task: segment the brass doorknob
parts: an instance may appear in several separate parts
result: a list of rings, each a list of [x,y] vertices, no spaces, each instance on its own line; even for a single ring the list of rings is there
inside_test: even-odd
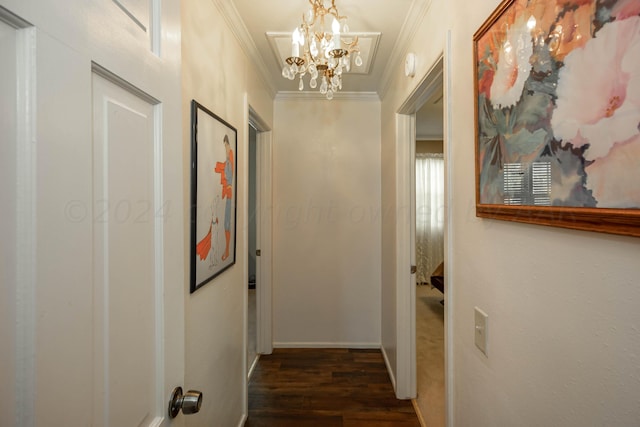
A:
[[[197,413],[201,407],[203,397],[202,392],[195,390],[189,390],[184,395],[181,387],[176,387],[172,392],[170,397],[168,410],[169,416],[172,419],[176,417],[181,410],[186,415]]]

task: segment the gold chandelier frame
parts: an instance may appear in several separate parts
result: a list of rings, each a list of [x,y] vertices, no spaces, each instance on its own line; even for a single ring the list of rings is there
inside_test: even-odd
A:
[[[328,99],[332,99],[334,93],[342,88],[342,74],[351,70],[351,57],[355,55],[355,62],[358,66],[362,65],[357,35],[347,40],[340,33],[348,33],[347,16],[340,15],[335,0],[331,0],[331,6],[325,7],[323,0],[309,0],[310,8],[302,14],[302,23],[294,32],[292,36],[292,55],[285,60],[286,64],[283,69],[283,77],[293,80],[298,76],[300,78],[299,91],[304,89],[303,77],[307,74],[311,75],[310,83],[311,89],[316,87],[318,77],[324,82],[320,85],[320,92],[326,95]],[[333,31],[325,31],[325,17],[333,17]],[[338,35],[338,41],[334,38]]]

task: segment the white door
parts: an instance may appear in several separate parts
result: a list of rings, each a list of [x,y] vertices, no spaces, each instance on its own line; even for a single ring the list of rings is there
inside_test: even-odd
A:
[[[256,174],[258,178],[256,188],[257,236],[256,235],[257,247],[262,253],[257,259],[256,274],[258,283],[256,289],[257,345],[257,354],[271,354],[273,350],[272,335],[272,229],[272,152],[272,133],[268,131],[266,125],[259,125],[256,137]]]
[[[184,385],[184,252],[180,76],[180,21],[178,0],[0,0],[0,46],[3,56],[0,90],[17,94],[1,101],[18,113],[2,123],[1,170],[7,176],[0,197],[14,231],[2,226],[9,237],[2,245],[3,260],[14,260],[14,267],[2,273],[2,298],[11,300],[1,320],[16,327],[0,329],[1,337],[11,343],[7,352],[13,372],[0,370],[4,384],[16,384],[16,390],[2,391],[1,400],[13,403],[9,418],[0,418],[2,425],[34,426],[153,426],[182,425],[182,414],[172,422],[167,415],[168,399],[173,387]]]

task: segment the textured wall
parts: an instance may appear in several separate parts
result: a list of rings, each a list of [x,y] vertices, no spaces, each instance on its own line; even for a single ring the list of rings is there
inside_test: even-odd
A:
[[[376,100],[284,100],[276,100],[274,119],[274,204],[275,208],[273,301],[274,313],[274,343],[279,346],[380,346],[380,231],[381,223],[380,200],[380,102]]]
[[[495,0],[467,1],[455,0],[449,3],[435,0],[411,48],[420,59],[417,77],[413,80],[397,75],[383,103],[383,136],[390,136],[394,125],[390,115],[403,102],[443,49],[446,31],[452,29],[451,68],[447,70],[452,90],[445,97],[445,106],[451,113],[450,134],[445,148],[452,184],[450,188],[452,217],[451,263],[453,270],[448,280],[452,290],[447,302],[453,313],[453,354],[449,354],[455,380],[449,394],[453,407],[453,426],[583,426],[601,425],[636,426],[640,417],[640,362],[640,288],[638,284],[640,239],[480,219],[474,216],[474,153],[472,43],[473,34],[499,3]],[[476,305],[489,314],[488,359],[474,345],[473,310]],[[382,277],[389,277],[394,265],[386,260]],[[393,141],[383,138],[383,152],[388,150]],[[421,43],[427,36],[427,28],[433,43]],[[383,192],[383,198],[388,202],[393,198]],[[391,227],[386,222],[383,231]],[[383,306],[390,306],[383,298]]]
[[[190,100],[195,99],[236,128],[238,132],[238,148],[235,154],[237,163],[237,241],[236,264],[193,294],[187,295],[185,303],[186,323],[186,362],[185,383],[186,387],[200,390],[205,394],[201,414],[186,418],[188,426],[237,426],[244,412],[245,372],[244,362],[245,298],[247,286],[245,282],[247,217],[245,204],[248,172],[247,119],[244,98],[246,94],[250,103],[265,121],[270,124],[272,115],[272,102],[240,46],[214,2],[206,0],[188,0],[182,2],[183,115],[184,127],[183,138],[185,195],[189,198],[190,120]],[[185,199],[185,218],[189,218],[189,201]],[[185,237],[189,236],[188,221],[185,221]],[[188,290],[188,268],[184,283]],[[184,257],[188,265],[188,250]],[[190,248],[187,240],[184,248]]]

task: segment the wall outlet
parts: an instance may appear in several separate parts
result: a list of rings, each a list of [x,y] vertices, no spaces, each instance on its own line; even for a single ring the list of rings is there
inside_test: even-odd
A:
[[[475,307],[475,344],[487,357],[487,348],[488,326],[488,315],[481,310],[477,307]]]

